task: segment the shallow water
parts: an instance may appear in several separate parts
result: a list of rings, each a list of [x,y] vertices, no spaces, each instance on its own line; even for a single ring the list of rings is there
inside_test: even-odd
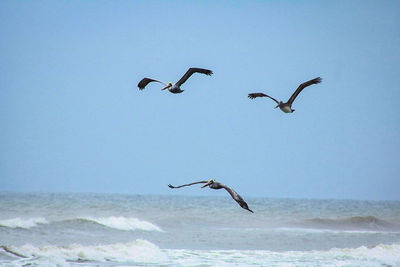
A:
[[[229,197],[142,196],[134,195],[78,194],[34,194],[0,193],[0,266],[23,266],[27,264],[41,266],[102,266],[141,266],[303,266],[369,266],[400,265],[400,201],[313,200],[253,198],[245,198],[254,214],[242,209]]]

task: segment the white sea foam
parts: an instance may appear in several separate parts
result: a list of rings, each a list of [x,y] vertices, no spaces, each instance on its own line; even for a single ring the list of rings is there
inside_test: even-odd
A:
[[[52,266],[58,266],[69,265],[69,262],[80,262],[84,261],[93,262],[120,262],[143,263],[156,263],[166,261],[166,256],[157,246],[145,240],[137,239],[136,241],[125,243],[120,243],[107,245],[89,246],[83,246],[78,244],[74,244],[69,246],[50,246],[38,247],[28,244],[19,247],[13,246],[8,246],[2,249],[13,255],[18,255],[21,259],[13,262],[22,264],[20,265],[30,264]]]
[[[3,247],[4,251],[20,258],[11,262],[14,266],[22,266],[31,264],[42,266],[68,266],[72,263],[85,261],[87,266],[91,266],[101,263],[108,263],[117,262],[130,265],[135,264],[157,266],[169,265],[174,266],[380,266],[384,265],[395,266],[400,266],[400,244],[386,245],[382,244],[374,247],[345,248],[341,249],[336,248],[324,251],[297,251],[277,252],[262,250],[199,250],[177,249],[161,249],[146,240],[138,239],[134,242],[92,246],[73,245],[67,246],[53,246],[37,247],[28,244],[20,247],[11,246]]]
[[[162,232],[162,229],[156,225],[149,222],[140,220],[136,218],[117,217],[112,216],[110,217],[93,218],[91,217],[79,218],[81,219],[94,222],[108,227],[120,230],[131,231],[137,230],[150,231],[157,231]]]
[[[18,217],[16,218],[10,219],[0,220],[0,226],[12,228],[23,228],[27,229],[38,226],[40,224],[46,224],[49,222],[44,218],[40,217],[34,218],[30,218],[22,219]]]
[[[336,248],[325,251],[298,251],[276,252],[261,250],[213,250],[209,251],[195,250],[165,250],[170,261],[169,263],[180,266],[380,266],[384,265],[393,266],[400,266],[400,245],[384,245],[382,244],[371,248],[366,247],[338,249]]]

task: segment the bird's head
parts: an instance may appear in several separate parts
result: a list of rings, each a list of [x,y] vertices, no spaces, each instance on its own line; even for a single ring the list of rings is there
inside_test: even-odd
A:
[[[281,106],[283,103],[281,100],[279,103],[275,108],[275,109]]]
[[[172,82],[170,82],[163,88],[161,89],[164,90],[173,86]]]
[[[206,184],[201,187],[202,188],[206,187],[206,186],[210,185],[216,181],[214,179],[210,179],[212,180],[209,180]]]

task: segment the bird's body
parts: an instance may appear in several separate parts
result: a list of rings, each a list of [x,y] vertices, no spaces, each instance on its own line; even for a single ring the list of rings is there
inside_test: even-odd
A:
[[[151,78],[143,78],[138,84],[139,89],[142,90],[150,83],[153,82],[157,82],[161,83],[165,85],[166,86],[161,89],[163,90],[168,89],[168,91],[174,94],[178,94],[184,92],[182,91],[185,91],[180,88],[181,86],[192,74],[197,73],[201,73],[207,75],[212,75],[213,73],[211,70],[199,68],[189,68],[188,70],[182,77],[179,81],[174,84],[171,82],[167,83],[161,82],[163,81],[153,79]]]
[[[289,99],[287,102],[278,101],[274,98],[270,96],[263,93],[252,93],[248,94],[248,98],[253,99],[259,97],[267,97],[271,99],[277,103],[277,105],[275,108],[279,107],[283,112],[287,113],[291,113],[295,111],[292,107],[293,102],[303,89],[313,84],[317,84],[321,82],[323,80],[319,77],[316,78],[311,80],[310,80],[299,85],[299,86]]]
[[[213,179],[212,179],[208,181],[200,181],[188,184],[180,185],[182,186],[172,186],[171,184],[167,185],[171,188],[180,188],[186,186],[190,186],[196,184],[202,183],[206,184],[201,187],[203,188],[209,185],[209,188],[217,190],[221,189],[225,189],[231,196],[242,208],[247,210],[253,213],[253,211],[249,209],[249,208],[247,204],[239,194],[231,188],[221,183],[217,182]]]
[[[168,91],[174,94],[178,94],[183,92],[185,90],[183,90],[178,86],[176,84],[172,86],[173,87],[168,88]]]
[[[295,110],[292,109],[290,104],[286,103],[283,103],[279,105],[279,108],[285,113],[291,113]]]

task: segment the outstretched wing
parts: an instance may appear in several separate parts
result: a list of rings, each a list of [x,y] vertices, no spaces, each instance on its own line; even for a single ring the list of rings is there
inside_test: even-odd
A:
[[[311,80],[310,80],[299,85],[299,86],[296,90],[292,95],[288,101],[289,104],[291,105],[303,89],[311,85],[320,83],[323,80],[319,77],[316,78]]]
[[[278,105],[279,103],[279,101],[278,101],[272,97],[263,93],[250,93],[249,95],[248,93],[248,96],[250,99],[254,99],[258,97],[267,97],[271,99],[277,103]]]
[[[176,86],[181,86],[192,74],[196,73],[200,73],[208,75],[212,75],[214,73],[211,70],[199,68],[189,68],[188,70],[183,76],[176,84]]]
[[[153,82],[157,82],[161,83],[165,85],[167,85],[167,84],[161,81],[149,78],[144,78],[138,83],[138,87],[141,91],[142,90],[150,83]]]
[[[207,183],[210,181],[197,181],[199,182],[195,182],[191,183],[178,186],[172,186],[170,183],[168,186],[173,189],[175,188],[179,188],[187,186],[190,186],[196,184],[203,183]]]
[[[220,183],[221,187],[223,187],[232,197],[242,208],[247,210],[253,213],[254,212],[250,209],[249,208],[247,204],[239,194],[231,188],[225,185]]]

